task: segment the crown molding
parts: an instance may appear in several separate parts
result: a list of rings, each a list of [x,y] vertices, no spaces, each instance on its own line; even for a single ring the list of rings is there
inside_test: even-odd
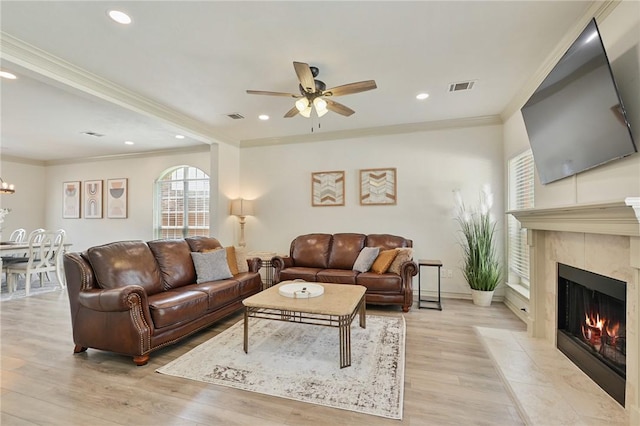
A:
[[[17,156],[3,154],[0,156],[0,160],[10,162],[30,165],[39,166],[45,166],[46,162],[43,160],[38,160],[25,158]]]
[[[89,162],[108,161],[142,158],[147,158],[157,156],[164,156],[182,154],[210,152],[211,148],[210,144],[203,144],[201,145],[181,148],[160,150],[146,151],[98,156],[55,160],[48,160],[43,162],[45,166],[72,164],[80,164]]]
[[[238,146],[238,141],[216,130],[211,126],[114,83],[27,43],[4,32],[0,32],[0,58],[8,61],[41,75],[68,86],[140,114],[161,120],[192,136],[197,139],[207,143],[220,142]]]
[[[359,129],[338,131],[312,133],[307,135],[299,135],[243,140],[239,143],[241,148],[258,147],[273,145],[279,145],[299,143],[346,139],[375,136],[411,133],[456,128],[475,127],[495,125],[500,125],[504,124],[499,115],[493,115],[491,116],[486,116],[458,119],[454,119],[415,123],[373,127]]]
[[[604,20],[619,4],[622,0],[608,0],[606,1],[594,1],[584,14],[574,24],[560,41],[531,78],[526,83],[512,100],[507,105],[500,115],[503,121],[507,121],[513,114],[519,111],[557,63],[577,37],[594,16],[598,21]]]
[[[532,230],[559,231],[589,233],[640,237],[640,197],[627,197],[625,200],[594,204],[588,204],[551,208],[507,211],[520,221],[522,227]]]

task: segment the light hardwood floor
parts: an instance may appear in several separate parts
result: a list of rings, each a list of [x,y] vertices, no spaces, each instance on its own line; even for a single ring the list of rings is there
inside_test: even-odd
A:
[[[524,331],[525,325],[500,302],[488,308],[480,308],[465,300],[443,300],[443,312],[415,308],[405,315],[407,325],[404,406],[403,421],[391,420],[172,377],[155,373],[155,369],[178,357],[241,319],[241,315],[237,314],[169,348],[152,353],[150,364],[137,368],[130,358],[90,349],[85,353],[74,355],[67,296],[65,290],[0,303],[1,351],[1,425],[8,425],[265,425],[456,425],[519,425],[523,423],[513,402],[474,330],[474,325]],[[368,305],[368,312],[380,315],[403,315],[400,309]]]

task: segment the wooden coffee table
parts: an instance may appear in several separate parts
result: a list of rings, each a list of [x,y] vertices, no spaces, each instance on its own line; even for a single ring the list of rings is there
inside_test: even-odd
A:
[[[366,328],[366,318],[365,287],[356,285],[317,283],[324,287],[324,295],[310,298],[291,298],[280,295],[278,291],[279,287],[293,281],[285,281],[243,300],[245,308],[244,321],[244,351],[248,354],[248,329],[249,317],[261,318],[274,320],[335,327],[339,328],[340,368],[351,366],[351,324],[355,316],[359,314],[359,323],[361,328]]]

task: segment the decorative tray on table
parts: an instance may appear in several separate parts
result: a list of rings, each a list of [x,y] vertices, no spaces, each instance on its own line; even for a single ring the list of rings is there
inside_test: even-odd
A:
[[[280,286],[278,290],[280,295],[291,298],[307,298],[318,297],[324,293],[324,287],[318,284],[301,281],[299,282],[294,282]]]

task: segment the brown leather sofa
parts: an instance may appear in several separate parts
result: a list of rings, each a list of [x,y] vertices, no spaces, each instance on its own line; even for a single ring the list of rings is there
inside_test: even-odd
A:
[[[276,283],[287,280],[301,279],[305,281],[361,285],[367,287],[366,296],[366,303],[388,305],[401,305],[403,312],[408,312],[413,302],[412,279],[418,272],[416,263],[411,260],[404,262],[400,268],[400,274],[392,273],[357,272],[352,269],[361,250],[365,247],[378,247],[382,250],[412,247],[412,241],[402,237],[386,234],[374,234],[368,235],[353,233],[327,234],[315,233],[296,237],[291,243],[289,256],[285,257],[277,256],[272,259],[274,270],[274,279]]]
[[[207,249],[221,248],[221,244],[215,238],[193,237],[182,240],[129,241],[119,242],[93,247],[82,253],[68,253],[63,257],[70,305],[75,353],[82,352],[89,348],[104,350],[131,356],[138,366],[148,363],[150,352],[174,343],[189,335],[242,308],[242,300],[262,290],[262,282],[258,271],[261,266],[261,259],[247,259],[249,272],[237,273],[233,278],[196,284],[196,271],[190,252],[201,252]]]

